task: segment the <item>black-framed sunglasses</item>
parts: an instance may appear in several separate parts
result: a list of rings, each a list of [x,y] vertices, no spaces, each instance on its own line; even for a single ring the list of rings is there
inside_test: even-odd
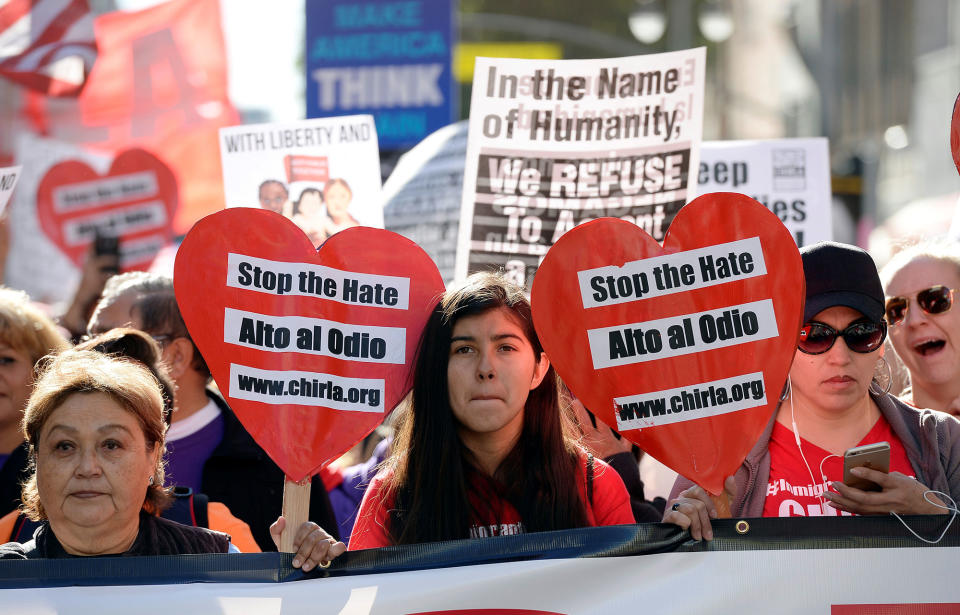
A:
[[[825,353],[832,348],[837,338],[842,336],[846,345],[851,351],[859,353],[868,353],[877,350],[885,340],[887,330],[885,322],[877,322],[861,321],[852,323],[841,331],[820,322],[809,322],[801,328],[798,347],[801,352],[812,355]]]
[[[942,285],[937,285],[921,290],[916,293],[917,305],[926,313],[932,315],[945,313],[951,309],[955,290]],[[910,296],[894,296],[886,299],[885,310],[886,321],[891,325],[898,325],[904,320],[910,304]]]

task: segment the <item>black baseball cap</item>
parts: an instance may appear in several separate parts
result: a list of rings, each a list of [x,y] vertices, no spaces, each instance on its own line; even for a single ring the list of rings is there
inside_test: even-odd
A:
[[[834,306],[846,306],[858,311],[873,322],[882,322],[884,313],[884,294],[875,263],[868,253],[859,247],[830,241],[823,241],[800,249],[806,283],[806,296],[804,312],[804,322],[809,322],[817,313]]]

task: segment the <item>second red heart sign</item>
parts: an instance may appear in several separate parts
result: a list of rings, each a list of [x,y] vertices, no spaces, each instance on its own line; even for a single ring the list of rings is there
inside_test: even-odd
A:
[[[592,412],[655,458],[717,495],[722,491],[723,480],[737,469],[767,423],[789,371],[800,329],[805,285],[800,254],[789,232],[775,215],[751,198],[730,192],[704,195],[679,210],[661,246],[636,225],[609,217],[574,227],[551,248],[537,272],[532,289],[534,321],[543,346],[562,379]]]

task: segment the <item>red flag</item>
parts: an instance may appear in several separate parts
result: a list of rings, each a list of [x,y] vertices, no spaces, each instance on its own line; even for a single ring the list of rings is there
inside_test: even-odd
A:
[[[87,0],[0,0],[0,76],[50,96],[75,96],[79,94],[98,54],[94,38],[94,23]]]
[[[227,69],[218,0],[175,0],[138,12],[115,12],[96,18],[95,27],[99,56],[82,94],[75,100],[51,99],[31,94],[26,112],[38,133],[99,150],[117,152],[134,146],[146,149],[162,160],[176,175],[180,200],[174,219],[174,233],[184,234],[199,217],[223,208],[222,176],[219,161],[218,128],[239,122],[227,95]]]

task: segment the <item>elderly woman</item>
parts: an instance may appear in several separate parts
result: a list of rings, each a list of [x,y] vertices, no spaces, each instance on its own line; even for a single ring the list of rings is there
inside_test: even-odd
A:
[[[948,512],[937,492],[960,500],[960,422],[945,413],[912,408],[887,393],[873,378],[876,371],[884,372],[883,343],[886,334],[883,294],[876,268],[870,256],[860,248],[831,242],[823,242],[801,249],[806,285],[804,321],[789,378],[790,386],[767,428],[734,477],[727,479],[732,515],[746,517],[783,517],[844,514],[935,514]],[[681,476],[675,484],[664,520],[689,528],[695,539],[712,537],[709,519],[716,515],[713,504],[702,489]],[[848,448],[884,441],[890,444],[890,473],[865,468],[853,469],[854,476],[875,483],[877,491],[865,491],[843,483],[843,454]]]
[[[960,310],[952,310],[955,294],[960,288],[960,243],[940,241],[920,243],[898,253],[884,268],[881,275],[887,295],[885,309],[886,319],[890,327],[890,337],[897,354],[910,372],[910,386],[901,397],[906,401],[920,408],[932,408],[960,416]]]
[[[49,317],[32,304],[25,293],[0,287],[0,517],[18,508],[20,501],[21,483],[28,475],[28,446],[24,441],[20,426],[24,409],[33,387],[35,364],[45,355],[63,350],[69,345]]]
[[[229,536],[201,528],[184,526],[155,516],[170,500],[164,487],[163,461],[165,426],[163,414],[164,403],[156,380],[143,365],[91,351],[67,351],[51,360],[36,383],[23,417],[23,430],[30,447],[35,470],[23,487],[22,508],[31,519],[43,521],[30,542],[0,545],[0,558],[47,558],[100,555],[156,555],[228,552]]]

